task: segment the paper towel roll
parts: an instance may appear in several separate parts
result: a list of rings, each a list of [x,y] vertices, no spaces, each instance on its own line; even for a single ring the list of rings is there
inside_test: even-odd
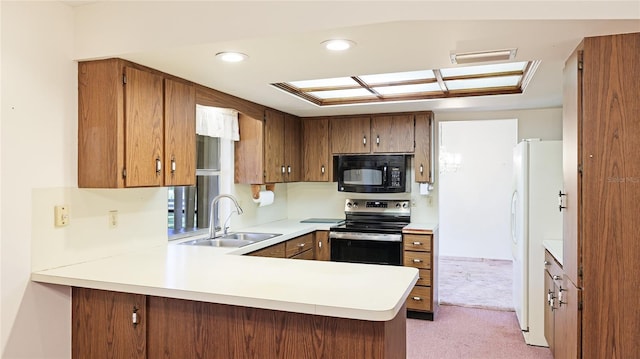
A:
[[[261,191],[260,190],[258,199],[253,199],[254,202],[257,203],[259,207],[270,205],[274,202],[274,198],[275,196],[273,191],[268,191],[264,190],[266,191]]]

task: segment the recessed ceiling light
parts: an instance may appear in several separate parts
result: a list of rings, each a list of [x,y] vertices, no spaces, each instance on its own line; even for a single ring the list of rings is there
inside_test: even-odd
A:
[[[450,55],[451,62],[454,64],[462,64],[480,62],[513,60],[515,58],[517,50],[515,47],[510,49],[472,52],[460,53],[451,52]]]
[[[343,51],[355,46],[355,42],[351,41],[352,40],[340,39],[335,39],[331,40],[327,40],[322,42],[321,44],[327,49],[333,51]]]
[[[249,57],[246,54],[237,52],[220,52],[215,55],[215,56],[219,58],[221,60],[227,62],[240,62],[245,60]]]

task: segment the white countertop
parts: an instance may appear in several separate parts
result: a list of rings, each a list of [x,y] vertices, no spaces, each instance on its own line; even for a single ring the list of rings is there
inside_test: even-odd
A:
[[[240,248],[225,248],[179,245],[178,241],[144,250],[32,273],[32,280],[39,282],[217,303],[319,315],[376,321],[385,321],[393,319],[403,305],[418,277],[418,272],[415,268],[392,266],[244,256],[240,255],[317,230],[329,230],[329,224],[301,223],[297,220],[285,220],[242,229],[244,231],[274,233],[283,233],[280,236]]]
[[[545,249],[549,251],[549,252],[556,260],[560,265],[563,265],[563,241],[561,240],[543,240],[543,245]]]
[[[432,233],[438,228],[438,224],[434,222],[428,222],[420,223],[412,222],[403,228],[403,233],[419,233],[423,232],[428,233]]]

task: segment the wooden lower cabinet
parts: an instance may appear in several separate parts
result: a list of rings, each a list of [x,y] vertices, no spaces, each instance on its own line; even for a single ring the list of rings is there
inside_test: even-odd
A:
[[[406,305],[409,317],[433,320],[438,308],[437,281],[437,228],[436,230],[427,232],[421,231],[413,232],[410,230],[403,232],[404,266],[416,267],[419,271],[419,279],[406,300]]]
[[[73,287],[72,292],[72,359],[110,359],[122,358],[147,359],[147,328],[146,324],[147,316],[147,297],[143,295],[98,290]],[[133,323],[133,312],[136,312],[137,324]]]
[[[168,298],[121,293],[73,287],[73,348],[72,358],[154,358],[205,358],[209,359],[260,358],[321,358],[404,359],[406,355],[406,312],[403,307],[394,319],[383,322],[338,318]],[[145,302],[138,309],[140,324],[132,324],[132,308],[140,303]]]
[[[315,233],[310,233],[289,240],[247,254],[247,255],[255,256],[285,258],[300,259],[309,259],[311,260],[315,259]]]
[[[331,257],[331,250],[329,236],[329,231],[316,231],[315,234],[316,243],[315,250],[315,260],[330,261]]]

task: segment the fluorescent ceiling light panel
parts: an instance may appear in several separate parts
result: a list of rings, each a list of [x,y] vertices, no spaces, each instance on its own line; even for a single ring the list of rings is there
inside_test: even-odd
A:
[[[487,51],[470,52],[460,53],[451,52],[450,55],[451,62],[454,64],[462,64],[479,62],[498,61],[507,61],[515,59],[517,49],[515,48],[508,49]]]
[[[485,74],[500,73],[516,71],[523,71],[528,63],[526,62],[515,62],[511,63],[507,63],[484,65],[468,66],[462,67],[446,68],[440,69],[441,73],[444,78],[451,77]]]
[[[308,88],[327,87],[352,86],[356,86],[359,84],[350,77],[340,77],[338,78],[333,78],[310,80],[294,81],[288,83],[300,89]]]
[[[431,83],[427,84],[403,85],[394,86],[374,87],[372,88],[381,95],[389,95],[408,94],[428,92],[437,92],[441,90],[438,83]]]
[[[435,76],[432,70],[425,70],[421,71],[414,71],[408,72],[390,73],[358,76],[361,80],[370,85],[375,85],[375,84],[396,82],[413,80],[426,79],[435,79]]]
[[[449,91],[460,90],[487,88],[512,87],[517,86],[520,80],[521,76],[503,76],[499,77],[495,77],[476,79],[454,80],[444,82]]]
[[[363,88],[356,89],[336,90],[320,91],[308,92],[308,94],[321,99],[349,98],[374,97],[372,93],[367,90]]]

